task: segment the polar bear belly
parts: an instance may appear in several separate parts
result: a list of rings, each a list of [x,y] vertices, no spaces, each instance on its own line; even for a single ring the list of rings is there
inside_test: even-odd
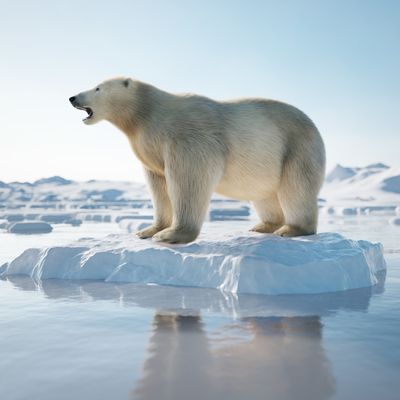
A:
[[[265,199],[276,195],[279,187],[280,179],[280,171],[272,171],[276,168],[270,168],[266,165],[256,165],[239,166],[237,165],[228,167],[225,172],[215,191],[217,193],[232,199],[246,201],[255,201]]]
[[[224,173],[219,183],[216,188],[215,192],[232,199],[239,200],[255,201],[269,198],[276,195],[280,184],[282,168],[280,154],[268,154],[269,150],[262,153],[262,150],[252,151],[248,150],[238,154],[233,157],[228,158]],[[255,156],[249,158],[248,154],[252,154]]]
[[[281,134],[276,126],[267,121],[261,119],[257,124],[253,119],[252,124],[246,124],[241,121],[236,120],[234,128],[230,130],[230,134],[228,138],[230,149],[226,162],[225,170],[215,192],[224,196],[237,200],[244,200],[253,201],[262,200],[276,195],[281,181],[282,166],[282,162],[285,151],[285,145]],[[267,124],[269,129],[265,129]]]

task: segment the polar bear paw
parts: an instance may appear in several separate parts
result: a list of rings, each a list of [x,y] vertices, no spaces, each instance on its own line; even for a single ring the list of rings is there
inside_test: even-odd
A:
[[[283,225],[281,224],[274,224],[266,222],[260,222],[251,229],[250,230],[251,232],[266,233],[274,233],[279,228]]]
[[[303,228],[288,224],[283,226],[279,229],[274,232],[274,236],[275,235],[283,237],[288,237],[303,236],[315,234],[316,232],[312,230],[308,230]]]
[[[159,232],[152,237],[153,241],[172,244],[185,244],[189,242],[194,241],[197,237],[199,233],[195,231],[190,231],[186,229],[170,227]]]
[[[137,232],[136,235],[138,237],[141,239],[145,239],[153,237],[156,234],[166,228],[163,228],[153,224]]]

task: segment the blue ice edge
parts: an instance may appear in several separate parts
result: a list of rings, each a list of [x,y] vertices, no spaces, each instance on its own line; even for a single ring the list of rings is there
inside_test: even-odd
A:
[[[161,245],[150,240],[142,240],[128,234],[115,234],[99,239],[82,238],[68,245],[38,249],[29,249],[10,263],[4,264],[0,269],[0,275],[5,276],[18,274],[27,275],[39,279],[57,278],[62,279],[99,279],[108,282],[125,282],[212,288],[238,293],[275,295],[284,294],[308,294],[330,292],[373,286],[378,282],[377,273],[386,269],[382,244],[348,239],[337,233],[323,233],[316,235],[292,238],[283,238],[272,235],[249,232],[235,232],[231,233],[203,234],[194,242],[184,245]]]

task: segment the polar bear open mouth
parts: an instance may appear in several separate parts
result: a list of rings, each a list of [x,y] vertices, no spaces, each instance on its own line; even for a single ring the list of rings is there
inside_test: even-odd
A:
[[[84,121],[90,119],[93,115],[93,110],[91,108],[87,107],[82,107],[74,106],[78,109],[86,111],[88,115],[87,117],[82,120]]]

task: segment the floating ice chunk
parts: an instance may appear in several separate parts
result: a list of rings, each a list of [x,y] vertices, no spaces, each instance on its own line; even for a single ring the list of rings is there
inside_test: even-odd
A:
[[[140,220],[122,219],[119,223],[120,228],[125,231],[129,233],[135,233],[153,224],[150,224],[152,223],[146,221]]]
[[[216,207],[210,209],[210,221],[224,221],[228,220],[235,221],[240,221],[246,219],[250,216],[250,207],[244,206],[238,206],[234,207]]]
[[[123,215],[116,217],[115,221],[118,223],[123,220],[129,219],[133,220],[137,219],[142,220],[151,220],[153,219],[153,215]]]
[[[394,206],[371,206],[365,207],[355,206],[351,207],[335,206],[321,206],[319,210],[320,214],[325,215],[334,215],[342,217],[357,215],[393,215]]]
[[[75,217],[76,213],[74,214],[69,214],[62,213],[58,214],[43,214],[37,217],[38,220],[50,223],[62,223]]]
[[[207,219],[211,221],[234,220],[247,220],[250,215],[250,203],[247,201],[241,201],[226,199],[211,199],[208,210]]]
[[[318,293],[338,291],[371,286],[377,283],[377,272],[386,269],[382,244],[350,240],[338,234],[326,233],[306,237],[286,238],[252,232],[227,234],[203,234],[194,242],[186,245],[172,246],[161,245],[150,240],[142,240],[127,234],[110,235],[102,239],[81,239],[66,246],[41,249],[29,249],[9,264],[2,268],[4,275],[24,274],[41,279],[51,278],[74,279],[99,279],[111,282],[151,283],[169,285],[216,288],[237,293],[270,294]]]
[[[357,207],[337,207],[336,210],[336,215],[342,216],[353,215],[357,215]]]
[[[30,214],[25,214],[25,219],[28,220],[36,220],[41,214],[36,213],[32,214],[34,213],[28,213]]]
[[[69,219],[64,222],[67,224],[69,224],[73,226],[80,226],[82,224],[82,220],[74,218],[73,219]]]
[[[51,232],[53,228],[48,223],[44,222],[39,222],[28,221],[24,222],[17,222],[10,224],[7,226],[7,230],[9,233],[28,234],[43,233],[47,233]]]
[[[9,216],[8,214],[6,218],[8,222],[12,222],[23,221],[25,219],[24,215],[20,214],[10,214]]]
[[[389,221],[390,226],[391,225],[400,226],[400,217],[393,217],[395,218],[391,218]]]

